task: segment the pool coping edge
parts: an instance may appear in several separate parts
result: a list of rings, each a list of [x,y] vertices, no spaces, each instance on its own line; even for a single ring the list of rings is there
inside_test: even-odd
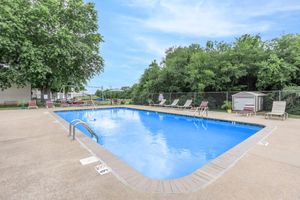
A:
[[[101,162],[106,164],[112,171],[116,178],[126,185],[134,189],[145,192],[156,193],[163,193],[167,194],[196,192],[197,191],[204,188],[219,178],[231,168],[257,144],[269,136],[277,127],[273,127],[260,124],[242,122],[233,120],[219,119],[203,117],[209,119],[230,122],[234,122],[251,125],[263,126],[263,128],[248,138],[204,165],[189,175],[177,179],[169,180],[156,180],[146,177],[113,154],[94,141],[79,130],[77,130],[76,140],[88,150],[99,158]],[[73,108],[69,110],[55,110],[51,111],[51,115],[57,120],[68,130],[68,122],[54,113],[58,111],[89,110],[92,108]],[[107,106],[98,108],[96,109],[119,108],[126,108],[170,114],[193,117],[193,115],[183,114],[177,114],[170,112],[162,112],[157,110],[133,108],[129,106]]]

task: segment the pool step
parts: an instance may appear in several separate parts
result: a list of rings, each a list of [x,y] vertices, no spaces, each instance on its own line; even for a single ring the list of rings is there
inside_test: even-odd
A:
[[[100,161],[98,160],[100,159],[94,156],[91,156],[80,160],[81,165],[86,165]]]

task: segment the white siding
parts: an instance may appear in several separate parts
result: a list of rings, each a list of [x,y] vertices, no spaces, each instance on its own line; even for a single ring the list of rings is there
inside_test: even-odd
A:
[[[254,96],[252,97],[234,97],[233,104],[233,110],[243,110],[244,106],[247,104],[251,104],[255,105],[255,100]]]
[[[18,101],[16,102],[24,101],[28,102],[27,101],[31,100],[31,87],[32,86],[28,85],[22,88],[18,88],[15,86],[12,87],[3,91],[0,88],[0,104],[2,104],[7,101]]]
[[[232,96],[232,100],[233,110],[241,110],[244,108],[245,104],[253,104],[255,108],[255,111],[258,111],[263,109],[263,97],[266,96],[265,94],[257,92],[240,92],[233,95]]]

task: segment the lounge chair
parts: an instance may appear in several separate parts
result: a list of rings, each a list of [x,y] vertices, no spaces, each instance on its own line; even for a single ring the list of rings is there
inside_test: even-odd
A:
[[[36,101],[37,100],[32,100],[28,102],[28,109],[34,108],[35,109],[39,108],[38,107]]]
[[[82,106],[86,103],[85,102],[80,100],[75,100],[77,101],[73,101],[71,104],[71,106]]]
[[[265,114],[265,118],[269,118],[268,119],[273,116],[278,116],[282,118],[282,120],[287,119],[288,117],[288,113],[285,112],[286,106],[286,102],[284,101],[275,101],[273,102],[272,111]]]
[[[70,104],[65,100],[61,100],[60,103],[60,107],[69,107]]]
[[[256,115],[255,108],[256,107],[252,104],[244,104],[246,105],[242,108],[244,109],[240,111],[239,114],[243,115],[250,116],[253,114]]]
[[[84,105],[88,106],[92,106],[95,107],[94,101],[92,100],[87,100]]]
[[[207,117],[208,115],[208,101],[202,101],[200,105],[199,106],[198,108],[197,106],[195,113],[198,111],[201,116],[205,113]]]
[[[164,99],[158,104],[153,104],[153,106],[164,106],[164,105],[166,101],[166,99]]]
[[[192,108],[191,103],[192,105],[192,100],[190,99],[188,100],[186,100],[185,104],[182,106],[176,106],[176,108],[180,108],[184,109],[188,108]]]
[[[166,107],[176,107],[179,101],[179,99],[175,99],[172,103],[173,104],[167,105],[163,105]]]
[[[55,107],[53,102],[51,101],[46,101],[46,108],[54,108]]]

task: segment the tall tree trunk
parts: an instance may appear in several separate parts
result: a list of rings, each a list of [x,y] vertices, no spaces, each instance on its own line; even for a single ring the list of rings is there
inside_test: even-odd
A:
[[[41,90],[41,100],[44,104],[47,100],[50,100],[50,89],[47,87],[43,87]]]

